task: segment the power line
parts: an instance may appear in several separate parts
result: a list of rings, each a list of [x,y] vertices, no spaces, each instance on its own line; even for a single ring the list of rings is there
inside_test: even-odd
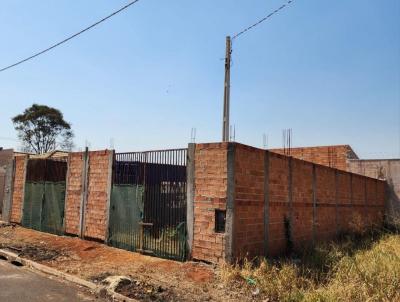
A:
[[[285,4],[284,4],[272,12],[268,15],[261,19],[257,22],[241,31],[233,36],[232,39],[233,40],[237,38],[245,33],[250,30],[262,23],[280,11],[286,7],[294,1],[295,0],[290,0]]]
[[[109,15],[91,25],[80,31],[55,44],[33,55],[15,63],[1,69],[0,68],[0,72],[2,72],[13,67],[14,67],[41,55],[61,45],[89,30],[93,28],[103,22],[107,20],[115,15],[128,8],[139,1],[140,0],[134,0],[129,3],[121,8],[115,11]]]

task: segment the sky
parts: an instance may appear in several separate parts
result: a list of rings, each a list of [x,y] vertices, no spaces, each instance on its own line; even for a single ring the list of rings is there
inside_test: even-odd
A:
[[[185,147],[190,140],[191,129],[196,127],[196,142],[221,142],[224,69],[225,37],[236,33],[287,2],[282,0],[142,0],[106,22],[46,54],[19,66],[0,73],[0,146],[18,148],[17,136],[10,119],[35,102],[60,109],[74,129],[76,150],[84,148],[86,144],[92,149],[115,148],[117,152]],[[263,147],[263,133],[268,135],[268,147],[282,147],[282,129],[291,128],[293,132],[292,146],[350,144],[361,158],[400,158],[400,0],[295,0],[292,4],[265,22],[238,38],[233,45],[231,77],[231,123],[235,125],[236,141],[258,147]],[[0,68],[24,58],[82,29],[127,3],[122,0],[89,0],[81,1],[59,0],[2,0],[0,12]]]

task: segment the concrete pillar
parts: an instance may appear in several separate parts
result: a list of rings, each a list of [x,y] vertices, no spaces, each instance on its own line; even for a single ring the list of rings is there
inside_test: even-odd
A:
[[[80,209],[79,233],[79,237],[83,238],[84,237],[85,229],[85,216],[88,193],[89,162],[89,152],[87,147],[83,155],[82,179],[82,185]]]
[[[107,191],[106,212],[106,226],[105,241],[106,245],[108,243],[109,235],[109,229],[110,213],[111,193],[112,189],[112,185],[113,165],[115,156],[115,152],[116,151],[112,150],[108,152],[108,168]]]
[[[236,143],[229,143],[228,147],[227,156],[227,195],[226,210],[225,249],[225,260],[229,263],[233,263],[235,255],[234,237],[235,231],[234,227],[235,213],[235,159],[235,155]]]
[[[0,219],[8,223],[10,220],[12,204],[12,200],[13,184],[15,167],[14,154],[12,149],[9,150],[2,150],[1,153],[2,161],[5,172],[4,192],[2,201],[0,201],[0,207],[2,204],[2,211]],[[0,188],[0,190],[2,189],[4,188]]]
[[[264,156],[264,256],[267,257],[269,256],[269,202],[270,198],[269,193],[269,162],[270,155],[269,151],[265,151]]]
[[[289,229],[288,248],[288,252],[292,252],[293,246],[293,237],[294,239],[293,232],[294,234],[293,225],[293,158],[289,156],[288,167],[288,192],[289,212]]]
[[[196,146],[193,142],[188,145],[187,158],[187,215],[186,222],[187,234],[187,238],[188,258],[192,258],[192,253],[194,233],[194,203],[195,189],[194,185],[195,173],[195,150]]]

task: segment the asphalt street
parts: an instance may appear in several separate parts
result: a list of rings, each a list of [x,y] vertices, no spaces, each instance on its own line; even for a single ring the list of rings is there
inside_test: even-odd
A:
[[[17,267],[5,261],[0,260],[0,302],[45,302],[49,301],[66,302],[96,301],[101,302],[105,301],[92,295],[88,291],[73,284],[72,284],[34,272],[24,267]]]

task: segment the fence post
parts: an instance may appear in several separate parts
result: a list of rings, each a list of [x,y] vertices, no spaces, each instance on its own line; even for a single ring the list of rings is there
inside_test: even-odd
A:
[[[88,181],[89,159],[89,154],[88,147],[86,147],[83,157],[82,179],[82,185],[80,209],[80,214],[79,233],[79,237],[83,238],[84,236],[85,220],[85,213],[87,201],[88,185]]]
[[[67,168],[66,181],[65,188],[64,207],[64,211],[63,224],[62,228],[64,235],[66,232],[66,219],[68,207],[68,190],[70,174],[71,153],[69,153],[67,159]]]
[[[269,192],[269,169],[270,155],[269,151],[265,151],[264,156],[264,256],[268,258],[269,252],[269,203],[270,199]]]
[[[115,156],[115,151],[111,149],[108,153],[108,166],[107,193],[106,214],[106,228],[105,241],[106,245],[108,243],[109,235],[109,231],[110,211],[110,207],[111,197],[112,185],[113,165],[114,160]]]
[[[288,252],[291,253],[292,251],[294,242],[293,241],[293,212],[293,162],[293,158],[289,156],[288,167],[288,191],[289,211],[289,221],[288,248]]]
[[[226,213],[225,250],[226,261],[231,264],[234,259],[234,253],[235,249],[234,242],[234,234],[235,204],[234,206],[235,200],[235,155],[236,143],[228,143],[227,158],[227,190]]]
[[[193,142],[188,145],[187,158],[187,200],[187,217],[186,222],[187,234],[187,238],[188,258],[192,258],[192,250],[194,234],[194,201],[195,189],[194,185],[195,177],[195,150],[196,146]]]

